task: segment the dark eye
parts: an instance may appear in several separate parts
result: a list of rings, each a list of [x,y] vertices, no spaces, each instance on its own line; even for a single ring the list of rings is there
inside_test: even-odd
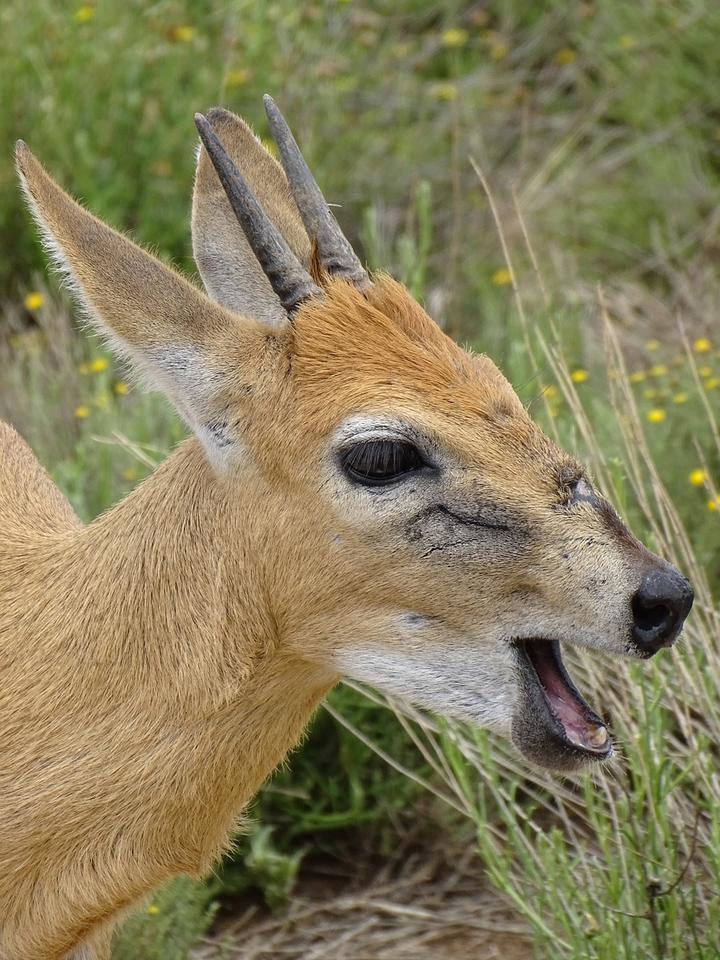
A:
[[[425,466],[425,461],[416,447],[407,441],[389,440],[375,440],[358,443],[342,451],[340,457],[342,466],[349,479],[368,486],[379,486],[388,484],[404,476]]]

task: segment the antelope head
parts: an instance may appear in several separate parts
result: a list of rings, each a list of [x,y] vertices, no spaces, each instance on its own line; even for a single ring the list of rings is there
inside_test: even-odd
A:
[[[645,658],[674,643],[693,602],[692,588],[679,572],[636,541],[577,460],[560,450],[531,419],[509,383],[488,357],[467,352],[446,336],[402,286],[384,275],[370,277],[343,236],[275,103],[266,97],[266,110],[282,163],[277,163],[240,119],[220,108],[195,118],[201,138],[193,206],[193,250],[208,296],[86,212],[59,189],[22,144],[17,155],[24,188],[48,242],[94,320],[115,348],[163,388],[198,437],[228,509],[227,537],[216,549],[233,558],[250,527],[255,540],[236,562],[237,589],[254,591],[274,626],[277,648],[322,668],[332,679],[347,675],[437,712],[501,731],[533,762],[563,770],[610,757],[613,743],[602,721],[580,695],[562,663],[563,645],[580,645],[603,655]]]

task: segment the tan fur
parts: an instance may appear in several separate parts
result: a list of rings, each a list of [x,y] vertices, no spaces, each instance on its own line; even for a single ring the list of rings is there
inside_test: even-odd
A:
[[[304,306],[291,324],[275,308],[202,157],[195,197],[195,253],[211,274],[224,271],[220,305],[74,203],[23,147],[17,163],[36,218],[95,324],[171,398],[196,433],[126,499],[84,528],[18,435],[0,424],[0,926],[1,960],[59,960],[65,956],[105,958],[112,925],[123,910],[178,873],[203,874],[226,846],[245,804],[297,740],[319,701],[344,672],[354,672],[435,708],[507,730],[516,688],[506,637],[548,634],[597,646],[597,621],[606,619],[608,652],[621,653],[629,598],[649,556],[614,519],[587,505],[563,507],[564,492],[583,471],[542,434],[491,360],[467,354],[445,336],[399,284],[380,276],[366,297],[343,282],[324,280],[325,296]],[[384,499],[353,488],[337,470],[337,434],[375,417],[391,418],[426,436],[444,467],[439,483],[444,501],[466,512],[488,502],[511,514],[521,534],[497,536],[474,526],[459,537],[426,509],[424,486]],[[310,251],[281,173],[236,118],[219,117],[228,147],[251,177],[262,199],[301,256]]]

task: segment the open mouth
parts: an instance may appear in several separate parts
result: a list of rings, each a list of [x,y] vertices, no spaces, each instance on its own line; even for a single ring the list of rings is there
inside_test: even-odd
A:
[[[520,702],[513,723],[513,739],[520,750],[532,761],[557,769],[572,769],[589,760],[600,760],[608,758],[612,752],[612,742],[607,729],[601,718],[587,704],[568,675],[561,657],[558,640],[524,639],[513,641],[520,673]]]

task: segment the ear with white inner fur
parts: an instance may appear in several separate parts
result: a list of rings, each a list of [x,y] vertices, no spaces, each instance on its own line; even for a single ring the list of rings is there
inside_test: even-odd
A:
[[[236,313],[248,315],[272,326],[281,327],[287,323],[287,316],[247,241],[205,150],[200,148],[193,199],[192,232],[194,257],[206,288],[212,298]],[[268,152],[244,121],[221,107],[207,112],[207,117],[229,156],[245,179],[261,205],[303,265],[310,266],[311,245],[281,166]]]
[[[51,178],[21,140],[15,153],[22,186],[42,233],[45,245],[94,325],[117,353],[131,360],[149,380],[164,391],[201,440],[212,462],[221,466],[241,440],[228,414],[229,398],[244,394],[237,384],[252,381],[267,350],[268,330],[252,320],[229,313],[169,267],[99,220],[68,196]]]

